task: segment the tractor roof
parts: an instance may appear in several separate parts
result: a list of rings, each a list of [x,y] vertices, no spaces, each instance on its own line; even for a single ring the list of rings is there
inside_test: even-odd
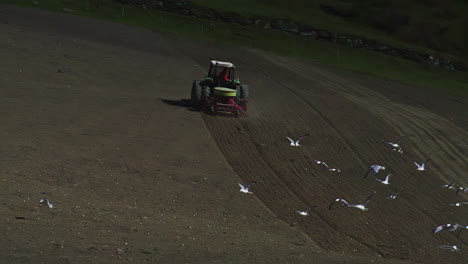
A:
[[[233,64],[229,62],[218,61],[216,60],[211,60],[211,64],[220,66],[225,67],[231,68],[235,68],[234,64]]]

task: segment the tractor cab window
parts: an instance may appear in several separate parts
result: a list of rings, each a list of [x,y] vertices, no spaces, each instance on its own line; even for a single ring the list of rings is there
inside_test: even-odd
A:
[[[217,77],[217,78],[221,80],[228,81],[232,80],[234,76],[234,68],[226,67],[222,67],[219,66],[215,67],[213,75]]]
[[[218,68],[218,78],[221,80],[225,81],[229,81],[229,68],[223,67],[222,69],[221,66],[219,70]]]
[[[227,77],[231,77],[233,71],[231,70],[234,68],[219,66],[211,66],[209,72],[209,76],[215,77],[221,74],[222,73],[227,73],[225,74],[229,76]]]

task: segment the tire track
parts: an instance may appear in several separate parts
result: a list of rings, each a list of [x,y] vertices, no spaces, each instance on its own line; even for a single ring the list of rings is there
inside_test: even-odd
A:
[[[325,250],[354,255],[380,254],[389,258],[401,258],[428,263],[446,263],[446,253],[434,249],[437,244],[447,243],[443,238],[432,236],[430,231],[437,224],[466,217],[466,214],[456,215],[441,211],[437,204],[449,202],[449,194],[442,192],[432,193],[435,187],[440,173],[434,164],[431,172],[415,177],[410,158],[420,159],[429,150],[408,140],[406,144],[408,151],[404,157],[388,152],[381,140],[400,134],[416,135],[417,140],[431,145],[436,138],[427,138],[440,118],[420,110],[397,104],[365,87],[337,78],[330,73],[311,67],[277,65],[283,61],[240,52],[232,55],[252,89],[249,118],[237,120],[210,116],[205,117],[206,124],[224,155],[241,179],[245,181],[256,179],[263,184],[256,185],[254,192],[264,205],[281,219],[300,230]],[[390,187],[384,187],[372,179],[364,180],[363,175],[368,166],[382,161],[392,170],[397,171],[398,177]],[[340,196],[355,202],[366,198],[370,189],[376,189],[380,198],[371,202],[369,212],[364,213],[357,210],[338,207],[331,211],[325,208],[334,199]],[[343,169],[342,174],[331,174],[312,164],[312,159],[323,159]],[[303,148],[289,148],[285,135],[295,135],[305,132],[311,132],[311,136],[303,140]],[[308,217],[299,219],[293,211],[309,204],[317,204],[321,207]],[[382,199],[383,195],[405,188],[401,198],[390,202]],[[445,161],[436,164],[449,164],[453,156],[464,152],[460,150],[454,154],[434,157]],[[429,123],[413,124],[411,118],[430,119]],[[450,262],[461,263],[461,257],[450,257]],[[457,146],[453,144],[441,150],[452,151]],[[437,144],[448,145],[452,140],[445,139]],[[194,61],[203,62],[204,58],[193,55]],[[451,126],[440,132],[454,131]],[[465,132],[457,132],[456,137],[460,137]],[[427,181],[420,182],[420,177],[426,177]],[[236,127],[241,127],[242,132],[237,132]],[[447,238],[455,239],[450,233]]]

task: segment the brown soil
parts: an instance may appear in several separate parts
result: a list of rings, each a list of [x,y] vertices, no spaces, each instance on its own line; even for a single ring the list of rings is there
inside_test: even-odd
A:
[[[456,233],[431,234],[437,224],[452,223],[468,224],[468,210],[446,206],[458,200],[453,191],[444,190],[439,186],[453,180],[467,181],[467,96],[457,96],[410,86],[272,55],[173,35],[160,35],[145,30],[72,16],[0,5],[0,112],[1,128],[0,155],[1,239],[0,252],[2,263],[410,263],[465,263],[468,249],[455,252],[438,249],[437,245],[458,243]],[[240,79],[251,87],[251,98],[248,117],[239,119],[201,114],[186,105],[192,81],[204,75],[196,65],[206,67],[210,56],[234,61],[240,70]],[[363,201],[374,189],[377,193],[367,212],[337,206],[331,211],[327,206],[338,196],[353,202]],[[373,179],[362,177],[371,164],[382,164],[395,174],[390,186],[385,186]],[[403,154],[392,153],[381,141],[396,139],[405,134]],[[310,133],[299,148],[290,147],[285,137]],[[256,180],[252,195],[241,194],[236,183]],[[342,169],[343,173],[332,173],[311,162],[315,159],[325,160],[329,165]],[[416,171],[411,161],[431,158],[427,172]],[[299,216],[294,211],[317,205],[308,217]],[[48,198],[56,207],[50,209],[39,204],[41,198]],[[393,201],[384,199],[385,195],[400,191],[402,195]]]

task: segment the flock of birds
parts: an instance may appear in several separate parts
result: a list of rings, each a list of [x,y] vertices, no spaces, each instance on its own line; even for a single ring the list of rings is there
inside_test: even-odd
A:
[[[367,206],[376,192],[371,193],[364,202],[357,204],[351,204],[345,199],[341,198],[337,198],[333,201],[331,203],[328,208],[331,210],[335,204],[340,204],[348,208],[356,208],[366,212],[369,208]],[[384,171],[386,168],[381,165],[371,165],[369,168],[364,177],[367,178],[371,175],[375,177],[376,180],[385,185],[389,185],[393,173],[387,174],[385,178],[382,179],[376,176],[380,171]],[[442,231],[448,231],[450,232],[459,230],[457,236],[458,238],[463,230],[468,230],[468,225],[462,225],[455,223],[446,224],[437,226],[431,233],[435,234]],[[468,193],[468,187],[457,186],[458,181],[455,181],[448,184],[440,186],[443,188],[455,190],[458,197],[460,193]],[[396,142],[392,142],[384,140],[384,143],[390,147],[393,152],[403,153],[400,143],[405,136],[401,136]],[[253,194],[250,190],[257,183],[256,181],[252,181],[244,185],[239,183],[240,191],[247,194]],[[454,251],[459,251],[461,246],[466,244],[461,240],[458,244],[450,245],[442,245],[438,248]],[[425,171],[427,165],[432,159],[428,159],[421,163],[414,161],[413,162],[417,171]],[[295,140],[289,137],[285,137],[289,140],[291,147],[299,147],[302,139],[309,135],[307,134],[299,137]],[[318,165],[324,166],[327,170],[335,172],[341,172],[341,170],[336,168],[331,168],[324,161],[314,160],[314,163]],[[302,216],[308,216],[311,209],[318,206],[312,206],[303,211],[299,210],[295,210],[296,213]],[[468,202],[458,202],[448,205],[458,207],[464,205],[468,205]],[[396,199],[400,193],[400,192],[386,196],[386,199]]]

